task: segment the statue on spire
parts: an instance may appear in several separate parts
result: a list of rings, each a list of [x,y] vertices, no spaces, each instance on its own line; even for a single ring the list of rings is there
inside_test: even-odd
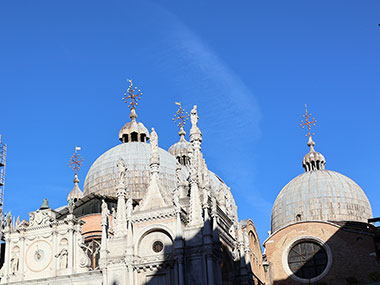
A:
[[[197,127],[198,120],[199,118],[197,112],[197,105],[194,105],[193,109],[191,111],[191,121],[193,128],[194,126]]]
[[[126,180],[127,171],[127,167],[123,158],[120,157],[117,164],[118,174],[118,181],[119,185],[125,186]]]
[[[181,103],[179,102],[175,102],[175,104],[179,106],[179,107],[175,115],[174,116],[173,120],[175,123],[180,129],[179,134],[181,137],[181,139],[184,139],[184,135],[186,134],[184,130],[184,127],[188,119],[189,115],[181,105]]]
[[[138,106],[138,102],[143,94],[139,88],[133,86],[133,84],[132,80],[128,79],[128,81],[130,84],[130,86],[128,88],[126,93],[124,93],[124,97],[122,99],[125,103],[129,103],[128,108],[130,108],[131,112],[130,117],[132,121],[136,120],[137,117],[136,110],[135,111],[137,104]]]

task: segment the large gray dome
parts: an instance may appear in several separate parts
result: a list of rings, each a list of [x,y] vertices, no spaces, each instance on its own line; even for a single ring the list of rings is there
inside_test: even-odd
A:
[[[352,221],[367,222],[367,219],[372,217],[372,212],[370,204],[367,197],[361,188],[351,179],[337,172],[326,170],[316,170],[312,171],[308,171],[298,176],[288,183],[282,190],[277,197],[272,210],[271,229],[273,232],[289,224],[299,221]]]
[[[117,163],[120,157],[124,159],[128,169],[127,174],[127,186],[132,192],[133,199],[142,199],[148,187],[150,174],[149,169],[149,161],[151,150],[151,145],[143,142],[130,142],[118,145],[107,151],[96,160],[91,167],[86,177],[84,185],[84,196],[93,193],[116,196]],[[160,164],[159,174],[162,185],[165,189],[173,190],[176,186],[176,158],[163,149],[159,148]]]

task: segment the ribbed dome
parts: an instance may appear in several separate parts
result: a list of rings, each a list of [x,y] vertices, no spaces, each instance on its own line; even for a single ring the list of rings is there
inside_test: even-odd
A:
[[[367,197],[361,188],[351,179],[337,172],[326,170],[316,170],[312,171],[308,171],[296,177],[285,186],[279,194],[274,204],[272,211],[271,231],[273,232],[289,224],[299,221],[352,221],[367,222],[367,219],[372,217],[372,209]]]
[[[130,142],[118,145],[107,151],[96,160],[91,167],[86,177],[84,187],[84,195],[88,195],[92,193],[107,195],[116,196],[117,163],[120,157],[124,159],[128,169],[127,174],[127,186],[132,192],[133,199],[141,199],[146,191],[149,183],[149,161],[151,150],[150,144],[141,142]],[[160,164],[159,175],[163,188],[173,190],[176,186],[176,158],[163,149],[159,148]]]

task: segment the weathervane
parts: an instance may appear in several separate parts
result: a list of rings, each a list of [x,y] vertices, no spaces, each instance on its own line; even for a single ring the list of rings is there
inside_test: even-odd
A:
[[[135,109],[138,104],[138,100],[140,100],[143,93],[142,94],[141,90],[136,87],[133,86],[133,84],[132,80],[128,79],[130,85],[127,90],[127,91],[122,99],[127,104],[130,98],[130,101],[128,107],[129,108],[132,110],[133,109]]]
[[[307,109],[307,105],[305,103],[305,114],[303,116],[305,119],[305,123],[302,119],[300,126],[304,129],[306,125],[308,129],[308,133],[304,136],[308,136],[310,137],[315,134],[313,133],[311,133],[311,126],[316,126],[315,122],[316,123],[317,122],[313,117],[311,121],[309,121],[309,118],[313,115],[309,113]]]
[[[174,116],[173,120],[178,127],[182,129],[183,129],[184,125],[185,125],[187,120],[188,120],[189,115],[182,107],[180,102],[175,102],[175,104],[179,106],[179,107],[175,115]]]
[[[82,150],[81,149],[81,147],[75,146],[75,151],[71,158],[70,159],[70,163],[69,161],[68,165],[75,173],[76,176],[80,168],[83,163],[84,160],[83,159],[79,154],[78,151]]]

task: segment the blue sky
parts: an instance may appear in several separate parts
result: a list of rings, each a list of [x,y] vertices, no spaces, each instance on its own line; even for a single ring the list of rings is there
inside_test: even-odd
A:
[[[275,198],[284,185],[303,171],[301,160],[308,151],[304,130],[299,127],[305,103],[318,122],[315,131],[316,149],[324,154],[327,160],[326,168],[348,175],[364,189],[372,205],[374,216],[380,216],[379,181],[380,166],[379,135],[380,71],[380,1],[234,1],[57,1],[0,1],[0,132],[8,146],[5,195],[5,209],[24,218],[47,197],[52,207],[63,205],[72,186],[73,173],[67,165],[76,144],[80,145],[85,162],[80,172],[81,188],[86,174],[93,161],[106,150],[118,144],[118,131],[129,118],[129,111],[121,99],[128,86],[126,79],[131,78],[144,94],[137,111],[140,120],[149,128],[154,127],[158,133],[160,146],[165,149],[178,140],[177,129],[171,120],[177,108],[174,101],[180,101],[188,111],[197,103],[200,117],[199,125],[203,133],[202,150],[210,170],[218,174],[231,188],[237,203],[240,219],[252,218],[263,242],[270,227],[270,213]]]

